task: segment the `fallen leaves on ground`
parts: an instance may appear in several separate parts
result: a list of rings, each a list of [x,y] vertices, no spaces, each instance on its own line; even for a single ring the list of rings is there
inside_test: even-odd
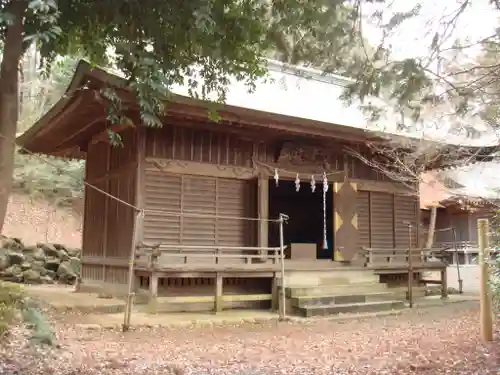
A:
[[[398,316],[339,322],[323,320],[306,323],[282,323],[242,324],[237,326],[166,328],[141,328],[125,334],[110,330],[91,330],[78,328],[66,319],[54,317],[61,349],[34,349],[26,344],[21,327],[16,333],[16,340],[0,352],[0,360],[6,368],[19,370],[22,375],[34,374],[111,375],[138,374],[187,375],[192,374],[235,375],[316,374],[320,375],[375,374],[435,375],[439,374],[484,375],[500,373],[500,347],[497,334],[495,343],[482,343],[479,337],[479,310],[473,303],[448,305],[444,307],[411,311]],[[0,366],[0,374],[10,373],[4,369]]]

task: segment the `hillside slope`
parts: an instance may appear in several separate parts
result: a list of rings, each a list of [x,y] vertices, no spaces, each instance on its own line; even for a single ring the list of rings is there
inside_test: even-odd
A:
[[[75,207],[75,209],[65,208],[55,208],[50,202],[41,200],[32,200],[27,195],[13,194],[9,200],[7,215],[2,234],[6,236],[21,238],[25,244],[33,244],[40,242],[60,243],[70,247],[81,248],[82,230],[81,208]]]

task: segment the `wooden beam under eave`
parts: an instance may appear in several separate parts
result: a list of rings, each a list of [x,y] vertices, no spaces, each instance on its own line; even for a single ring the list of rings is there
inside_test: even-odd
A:
[[[219,165],[204,163],[160,158],[146,157],[144,166],[145,170],[157,171],[159,170],[167,173],[191,175],[217,177],[247,180],[257,177],[257,171],[253,168],[225,165]]]
[[[98,134],[96,136],[92,137],[91,143],[94,144],[103,142],[108,143],[109,143],[109,137],[108,132],[110,131],[118,134],[129,128],[136,128],[136,126],[129,122],[125,122],[127,123],[116,124],[109,127]]]

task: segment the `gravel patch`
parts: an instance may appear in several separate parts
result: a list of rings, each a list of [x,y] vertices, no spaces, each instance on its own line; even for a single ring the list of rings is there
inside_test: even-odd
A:
[[[86,329],[76,325],[79,320],[78,315],[53,316],[60,345],[59,349],[36,349],[26,344],[26,333],[21,327],[17,328],[10,345],[4,345],[0,353],[0,374],[9,374],[16,370],[22,375],[43,374],[122,375],[126,374],[199,375],[237,375],[316,374],[320,375],[375,374],[415,374],[424,375],[447,374],[500,374],[500,348],[497,331],[496,342],[485,344],[479,340],[479,311],[474,301],[408,312],[398,316],[352,321],[331,321],[323,320],[305,323],[281,323],[273,322],[228,326],[138,329],[125,334],[107,329]]]

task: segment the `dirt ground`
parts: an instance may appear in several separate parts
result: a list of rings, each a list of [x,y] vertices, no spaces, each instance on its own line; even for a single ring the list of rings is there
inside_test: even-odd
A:
[[[473,294],[479,294],[479,286],[480,270],[478,265],[460,265],[460,276],[463,281],[463,289],[464,293]],[[447,273],[447,280],[448,286],[457,290],[459,289],[458,278],[458,274],[456,265],[449,265]],[[430,273],[429,277],[433,279],[439,279],[440,277],[439,272],[433,272],[435,273]]]
[[[60,349],[40,350],[36,354],[28,347],[18,348],[16,354],[1,353],[5,368],[20,370],[19,374],[164,374],[196,374],[267,375],[284,374],[317,375],[368,374],[414,374],[425,375],[448,374],[500,374],[500,347],[498,330],[493,343],[483,343],[479,340],[478,303],[473,301],[419,310],[407,311],[400,315],[359,320],[341,321],[316,320],[305,323],[280,323],[271,321],[257,324],[244,323],[236,325],[168,328],[142,328],[124,334],[115,330],[84,328],[77,324],[83,320],[76,314],[59,314],[52,317],[60,345]]]

